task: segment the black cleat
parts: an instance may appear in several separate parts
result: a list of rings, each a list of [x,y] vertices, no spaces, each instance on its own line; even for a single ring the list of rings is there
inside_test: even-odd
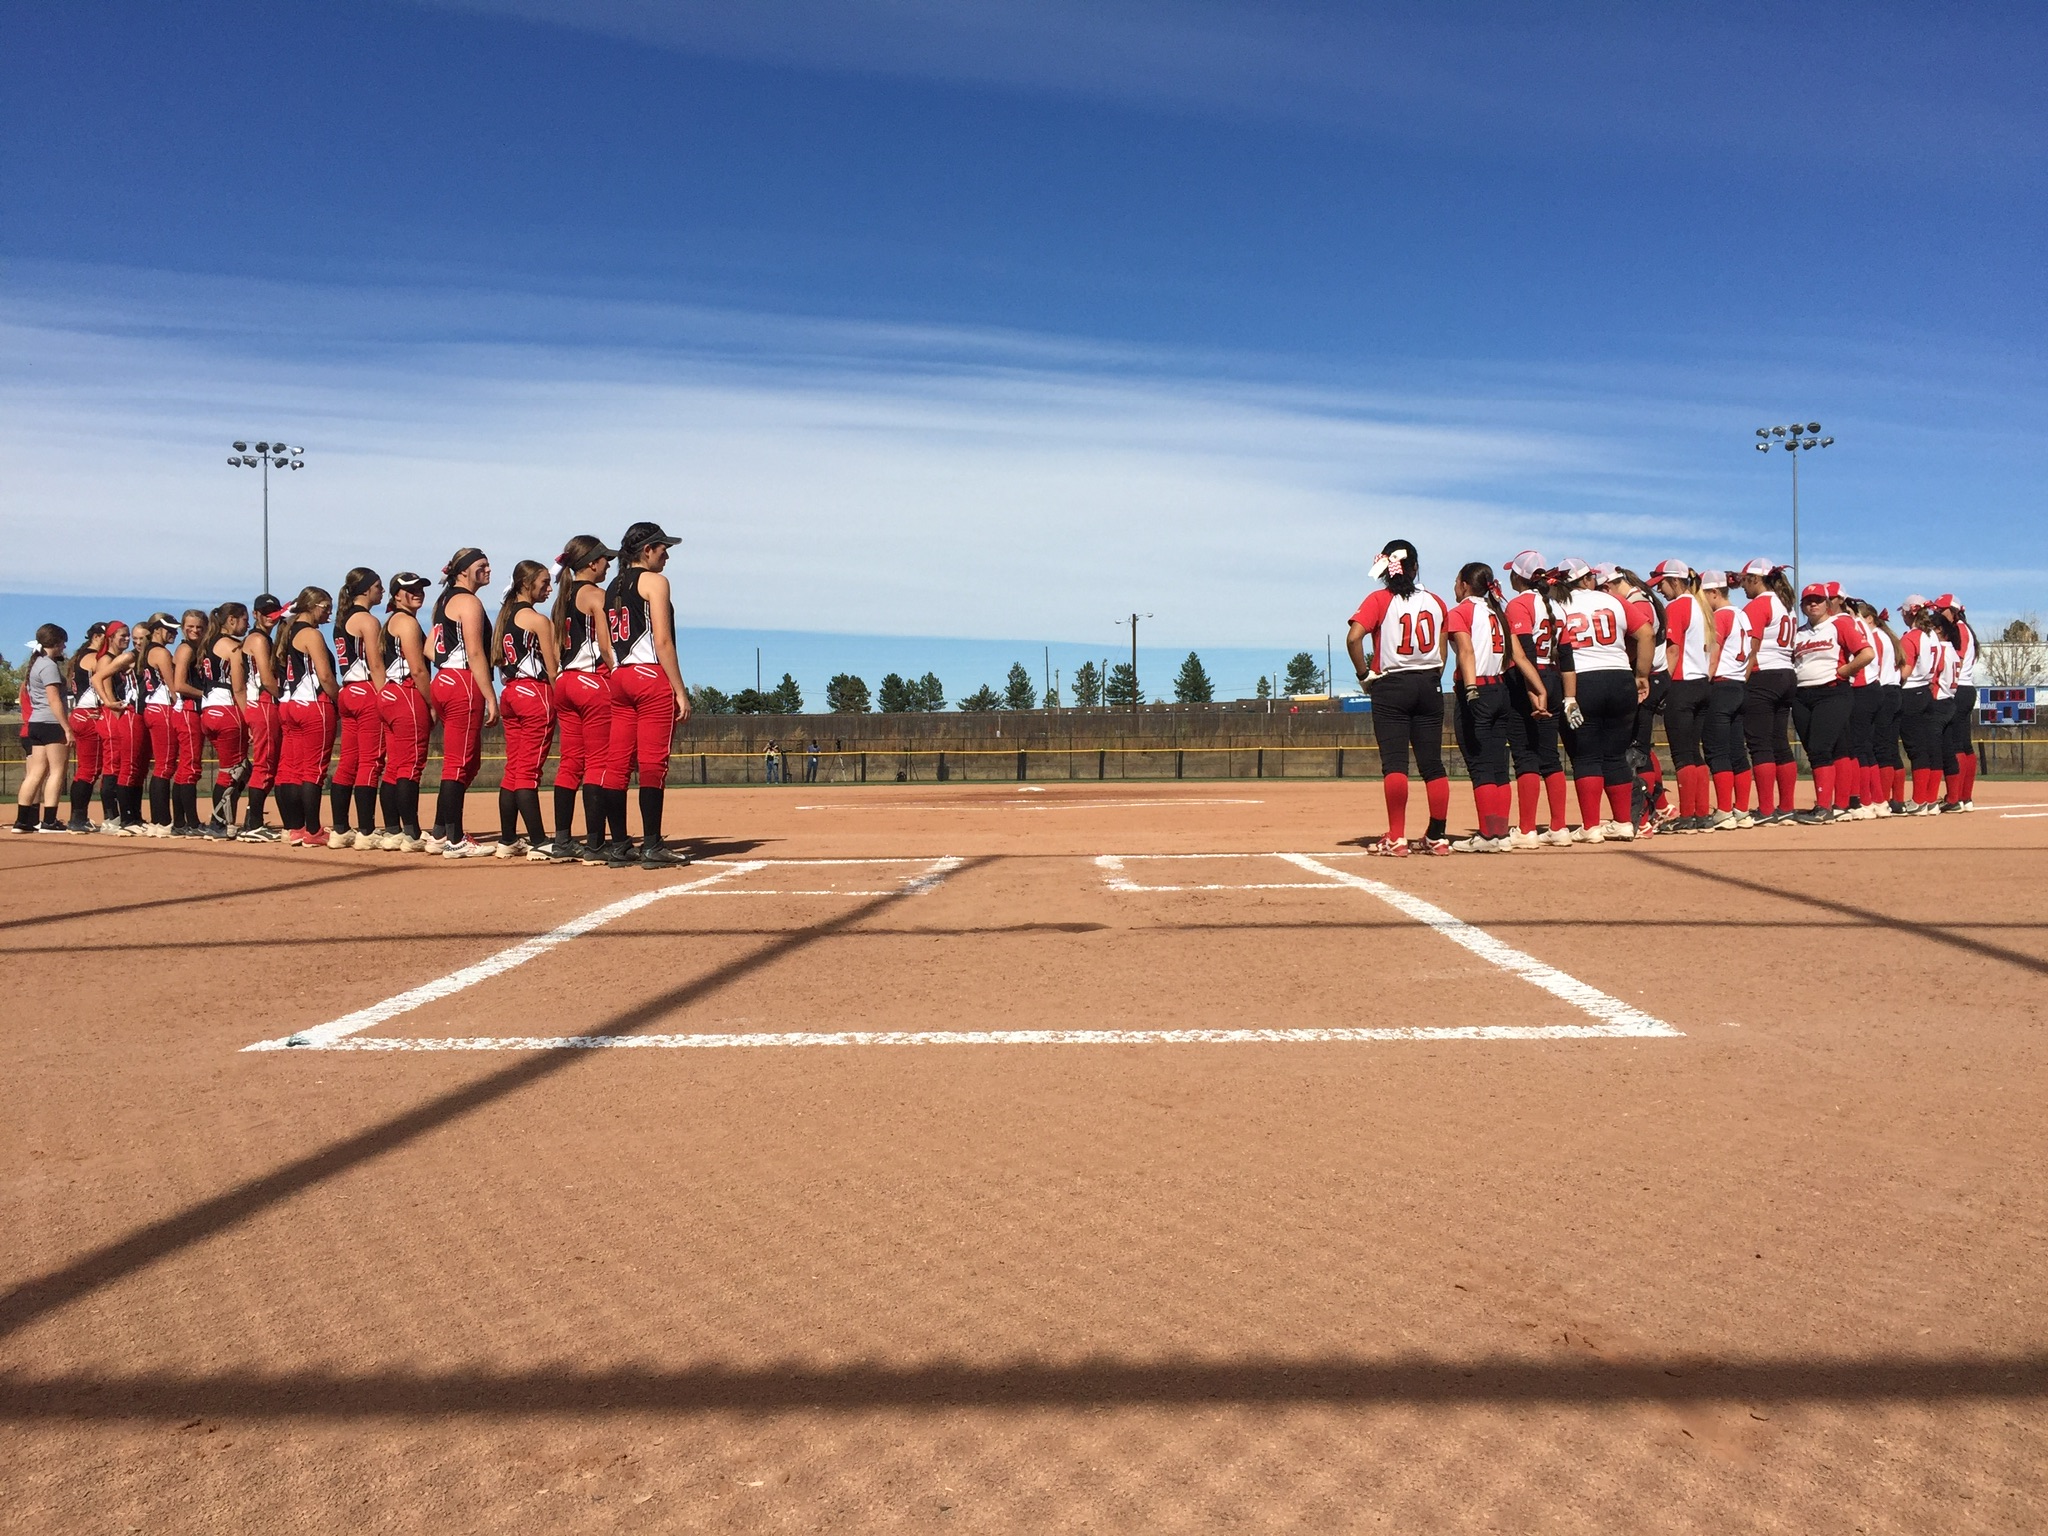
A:
[[[639,848],[629,840],[623,840],[618,842],[608,845],[608,856],[605,860],[607,867],[615,869],[631,868],[639,865],[641,856]]]
[[[586,865],[608,865],[614,845],[597,838],[593,838],[582,847],[576,856]]]
[[[689,855],[658,840],[649,840],[642,849],[640,861],[643,868],[660,869],[687,867],[690,863]]]

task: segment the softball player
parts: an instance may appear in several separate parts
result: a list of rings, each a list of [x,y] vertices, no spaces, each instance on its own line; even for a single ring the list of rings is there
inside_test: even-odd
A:
[[[1973,812],[1973,792],[1978,763],[1972,737],[1977,701],[1976,672],[1979,645],[1961,604],[1949,593],[1934,599],[1934,610],[1948,621],[1948,636],[1957,653],[1955,707],[1944,733],[1945,783],[1944,812]]]
[[[1505,688],[1505,673],[1518,672],[1535,711],[1548,714],[1548,700],[1541,678],[1510,628],[1490,565],[1473,561],[1460,570],[1454,589],[1457,600],[1449,609],[1444,628],[1451,641],[1458,684],[1456,727],[1478,813],[1479,832],[1451,845],[1457,852],[1507,852],[1517,847],[1510,837],[1509,741],[1514,710]]]
[[[234,839],[234,799],[247,775],[247,733],[241,703],[246,684],[243,639],[249,628],[249,608],[238,602],[228,602],[214,609],[196,650],[197,659],[192,668],[200,689],[200,723],[203,734],[214,750],[216,766],[211,817],[203,831],[214,840]]]
[[[522,560],[514,568],[506,597],[497,618],[494,636],[503,681],[500,698],[507,758],[498,795],[501,836],[493,855],[499,858],[525,857],[536,862],[548,861],[546,830],[542,826],[538,785],[554,733],[554,682],[559,662],[553,623],[535,607],[549,596],[552,584],[547,568],[536,561]],[[522,816],[531,841],[522,841],[517,833]]]
[[[1703,747],[1710,686],[1707,667],[1708,612],[1694,586],[1694,574],[1685,562],[1666,559],[1653,570],[1652,579],[1665,601],[1662,616],[1664,670],[1667,678],[1664,713],[1678,787],[1678,816],[1671,829],[1685,834],[1703,831],[1711,809],[1711,781]]]
[[[90,834],[98,829],[90,818],[91,797],[99,784],[105,752],[102,711],[93,684],[91,666],[96,650],[109,629],[106,623],[97,621],[89,626],[80,648],[71,656],[67,666],[71,706],[69,719],[73,734],[76,758],[70,792],[70,812],[65,831],[75,834]],[[108,799],[104,812],[111,817],[115,815],[115,801]]]
[[[321,848],[329,846],[329,835],[321,826],[321,782],[327,775],[337,734],[339,687],[332,654],[321,631],[333,612],[333,599],[323,588],[303,588],[281,627],[275,653],[279,669],[281,739],[276,783],[286,847]]]
[[[379,691],[379,713],[382,726],[380,800],[383,812],[383,831],[375,845],[387,851],[420,852],[426,848],[419,817],[420,784],[427,758],[432,727],[432,671],[427,657],[425,633],[418,620],[428,585],[426,577],[404,570],[391,578],[383,640],[384,682]]]
[[[443,569],[443,590],[433,610],[430,638],[436,669],[432,690],[436,713],[442,725],[442,771],[434,825],[426,841],[426,850],[461,858],[487,856],[490,851],[467,837],[463,823],[465,792],[480,767],[482,731],[499,717],[490,671],[491,639],[489,620],[477,593],[491,581],[491,568],[483,550],[465,547]]]
[[[1876,654],[1854,619],[1834,611],[1826,584],[1814,583],[1803,588],[1799,600],[1804,622],[1795,633],[1792,649],[1796,682],[1793,704],[1794,722],[1807,755],[1814,788],[1814,806],[1794,814],[1794,820],[1805,825],[1824,824],[1836,818],[1838,766],[1852,717],[1851,681]],[[1846,789],[1844,785],[1842,809],[1846,809]]]
[[[330,789],[331,847],[376,846],[375,814],[382,769],[383,731],[381,699],[385,678],[385,636],[374,606],[385,598],[382,577],[369,568],[357,567],[346,574],[337,603],[333,631],[338,677],[338,753]],[[352,806],[356,829],[350,827]]]
[[[1714,786],[1715,808],[1704,824],[1703,831],[1742,830],[1756,825],[1749,808],[1753,777],[1743,727],[1751,636],[1745,616],[1731,604],[1729,574],[1724,571],[1702,572],[1698,580],[1699,596],[1710,626],[1707,647],[1708,704],[1703,723],[1702,739]]]
[[[99,828],[103,834],[141,836],[141,781],[148,764],[148,737],[142,722],[137,686],[137,646],[148,643],[147,632],[139,639],[129,624],[110,622],[93,663],[93,690],[101,707],[104,750],[102,791],[106,814]]]
[[[1632,841],[1637,835],[1631,804],[1634,773],[1629,761],[1638,705],[1648,699],[1655,624],[1639,612],[1632,616],[1619,597],[1593,587],[1594,575],[1583,561],[1567,560],[1558,572],[1561,581],[1552,588],[1564,612],[1563,644],[1571,651],[1571,665],[1564,677],[1566,743],[1572,760],[1583,825],[1572,835],[1577,842]],[[1603,790],[1611,815],[1601,818]]]
[[[601,845],[606,818],[603,770],[609,751],[613,651],[605,614],[604,584],[616,553],[591,534],[571,538],[555,562],[562,573],[553,612],[561,670],[556,680],[555,701],[560,728],[560,745],[554,778],[554,840],[547,846],[550,857],[563,860],[579,858],[581,851],[573,840],[574,813],[579,790],[585,805],[586,828],[594,843]]]
[[[168,613],[157,613],[137,626],[137,673],[143,728],[146,733],[148,766],[146,814],[142,825],[146,836],[167,837],[183,825],[174,815],[171,791],[173,778],[180,769],[182,734],[174,728],[173,679],[174,660],[170,645],[179,625]]]
[[[1559,714],[1563,695],[1557,645],[1563,621],[1549,594],[1549,572],[1539,552],[1525,549],[1506,565],[1516,595],[1504,605],[1509,627],[1538,671],[1548,706],[1541,714],[1534,709],[1532,695],[1518,670],[1509,672],[1506,685],[1514,713],[1508,738],[1515,772],[1519,824],[1510,840],[1518,848],[1548,845],[1569,847],[1568,812],[1568,781],[1559,752]],[[1548,828],[1538,833],[1539,802],[1547,794],[1549,817]]]
[[[282,719],[278,706],[279,682],[273,633],[285,606],[276,595],[264,593],[252,601],[250,629],[243,639],[244,669],[243,716],[249,739],[248,805],[238,839],[249,842],[280,842],[283,834],[265,822],[266,803],[275,785],[282,740]]]
[[[1947,646],[1935,629],[1934,618],[1925,598],[1910,594],[1902,604],[1902,617],[1910,627],[1900,639],[1900,665],[1902,676],[1901,732],[1911,766],[1912,799],[1904,814],[1935,814],[1939,811],[1941,728],[1946,716],[1937,712],[1937,686],[1948,672]]]
[[[1640,836],[1651,836],[1672,816],[1654,741],[1655,718],[1664,711],[1670,680],[1664,657],[1665,637],[1662,595],[1651,590],[1631,569],[1610,564],[1596,568],[1595,583],[1623,602],[1632,631],[1644,623],[1652,627],[1649,693],[1637,705],[1629,762],[1636,775],[1631,798],[1631,820]]]
[[[1888,628],[1889,613],[1857,598],[1850,602],[1864,620],[1876,653],[1870,685],[1878,695],[1872,726],[1866,802],[1879,817],[1897,814],[1903,809],[1899,724],[1901,688],[1899,638]]]
[[[1744,710],[1746,745],[1754,766],[1758,825],[1790,823],[1796,796],[1797,768],[1790,737],[1793,696],[1797,685],[1791,649],[1797,626],[1793,613],[1795,598],[1783,568],[1761,558],[1749,562],[1742,570],[1743,586],[1750,599],[1743,612],[1750,629],[1750,658]]]
[[[1410,748],[1424,781],[1429,815],[1423,850],[1432,855],[1448,855],[1452,849],[1445,835],[1450,787],[1442,759],[1442,692],[1446,607],[1439,597],[1418,585],[1419,560],[1411,543],[1396,539],[1387,544],[1371,568],[1383,585],[1365,598],[1348,623],[1346,644],[1358,677],[1371,694],[1373,727],[1380,754],[1389,831],[1367,845],[1370,853],[1406,858],[1410,850],[1405,833]]]
[[[662,836],[665,782],[675,724],[689,720],[692,706],[677,661],[670,583],[663,573],[676,540],[654,523],[642,522],[629,527],[619,547],[624,566],[606,591],[605,616],[618,664],[611,677],[612,709],[604,780],[609,841],[599,842],[600,829],[593,825],[585,862],[604,862],[610,867],[670,868],[689,863],[687,855],[668,847]],[[643,842],[636,854],[627,834],[625,789],[637,765]]]

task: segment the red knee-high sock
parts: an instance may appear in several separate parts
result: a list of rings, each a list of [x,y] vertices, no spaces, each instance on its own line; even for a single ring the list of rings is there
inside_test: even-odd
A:
[[[1712,772],[1706,764],[1693,765],[1689,771],[1692,777],[1692,809],[1690,814],[1697,818],[1703,818],[1712,811]]]
[[[1613,821],[1624,824],[1631,824],[1633,784],[1606,785],[1606,794]]]
[[[1434,823],[1442,823],[1448,818],[1450,795],[1450,780],[1446,777],[1425,780],[1426,798],[1430,820]]]
[[[1753,765],[1752,771],[1757,815],[1769,816],[1775,813],[1777,784],[1775,764]]]
[[[1519,819],[1519,830],[1525,834],[1533,834],[1537,825],[1542,781],[1539,775],[1530,773],[1517,776],[1515,789]]]
[[[1861,797],[1865,806],[1874,806],[1884,797],[1881,770],[1873,765],[1863,767],[1861,771],[1861,780],[1862,786]]]
[[[1396,839],[1405,839],[1405,819],[1409,786],[1409,780],[1407,774],[1389,773],[1383,777],[1383,790],[1388,817],[1389,837]]]
[[[1545,784],[1550,826],[1554,830],[1562,830],[1568,826],[1568,780],[1565,772],[1559,771],[1546,776]]]
[[[1814,809],[1821,810],[1832,808],[1834,803],[1836,772],[1834,765],[1830,762],[1813,766],[1811,771],[1814,789]]]
[[[1837,757],[1835,763],[1836,809],[1846,809],[1852,799],[1860,801],[1864,798],[1860,772],[1860,766],[1854,757]]]
[[[1932,804],[1939,796],[1942,777],[1938,769],[1917,769],[1912,770],[1913,799],[1916,804]]]
[[[1959,762],[1958,771],[1952,774],[1945,771],[1941,774],[1943,788],[1942,797],[1945,804],[1958,804],[1962,797],[1961,790],[1962,779]]]
[[[1589,829],[1598,826],[1602,820],[1602,803],[1605,787],[1604,780],[1599,776],[1579,777],[1575,783],[1583,823]]]
[[[1796,806],[1798,771],[1796,763],[1782,763],[1777,765],[1778,791],[1778,803],[1780,810],[1793,810]]]
[[[1903,803],[1905,796],[1905,785],[1906,781],[1905,770],[1893,766],[1881,770],[1885,777],[1885,787],[1888,800],[1895,804]]]
[[[1736,775],[1731,771],[1719,771],[1711,773],[1716,811],[1731,813],[1734,807]]]
[[[1654,807],[1660,810],[1666,807],[1668,800],[1660,762],[1656,753],[1652,750],[1645,776],[1651,789],[1651,801]]]
[[[1753,797],[1756,793],[1755,777],[1753,768],[1746,768],[1734,774],[1734,809],[1745,814],[1751,810]]]
[[[1474,793],[1479,812],[1480,834],[1490,839],[1504,838],[1508,835],[1511,793],[1507,785],[1474,785]]]
[[[1963,785],[1961,798],[1965,801],[1973,800],[1975,780],[1978,772],[1978,757],[1973,753],[1960,757]]]

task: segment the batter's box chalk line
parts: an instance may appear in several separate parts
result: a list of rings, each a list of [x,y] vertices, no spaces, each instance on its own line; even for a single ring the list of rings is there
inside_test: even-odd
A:
[[[709,893],[722,882],[779,864],[918,866],[918,871],[892,889],[876,893],[833,891],[816,893],[852,897],[868,894],[913,897],[927,895],[964,864],[961,858],[947,856],[936,858],[784,861],[740,860],[726,863],[709,874],[648,889],[595,910],[449,974],[322,1025],[242,1048],[248,1051],[330,1047],[388,1021],[454,995],[510,971],[613,922],[663,900]],[[774,891],[757,894],[790,894]]]

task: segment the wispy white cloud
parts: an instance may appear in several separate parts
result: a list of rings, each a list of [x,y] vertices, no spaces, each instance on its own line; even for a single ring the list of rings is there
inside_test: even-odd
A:
[[[275,582],[331,584],[352,563],[434,570],[459,543],[481,543],[501,559],[551,556],[568,534],[656,518],[686,537],[687,621],[700,625],[967,636],[1089,636],[1131,606],[1156,613],[1159,644],[1269,645],[1350,611],[1368,553],[1394,534],[1417,540],[1444,587],[1456,562],[1536,546],[1645,561],[1676,550],[1701,561],[1746,558],[1779,521],[1776,489],[1731,512],[1709,478],[1673,472],[1672,435],[1726,427],[1726,407],[1670,391],[1470,372],[1410,391],[1280,382],[1247,366],[988,333],[804,322],[778,317],[511,295],[315,289],[50,270],[0,308],[0,517],[16,588],[64,591],[214,590],[256,581],[257,476],[225,464],[231,438],[282,435],[307,445],[308,470],[274,484]]]
[[[1907,10],[1807,5],[1790,21],[1781,7],[1742,2],[1709,8],[1354,4],[1222,0],[422,0],[437,7],[586,31],[665,49],[811,69],[1042,91],[1200,112],[1303,119],[1421,137],[1472,140],[1529,153],[1557,140],[1667,149],[1742,146],[1768,155],[1759,172],[1798,177],[1855,160],[1908,160],[1952,173],[1962,164],[2039,163],[2043,150],[2039,32],[1986,9],[1949,12],[1936,27]]]

